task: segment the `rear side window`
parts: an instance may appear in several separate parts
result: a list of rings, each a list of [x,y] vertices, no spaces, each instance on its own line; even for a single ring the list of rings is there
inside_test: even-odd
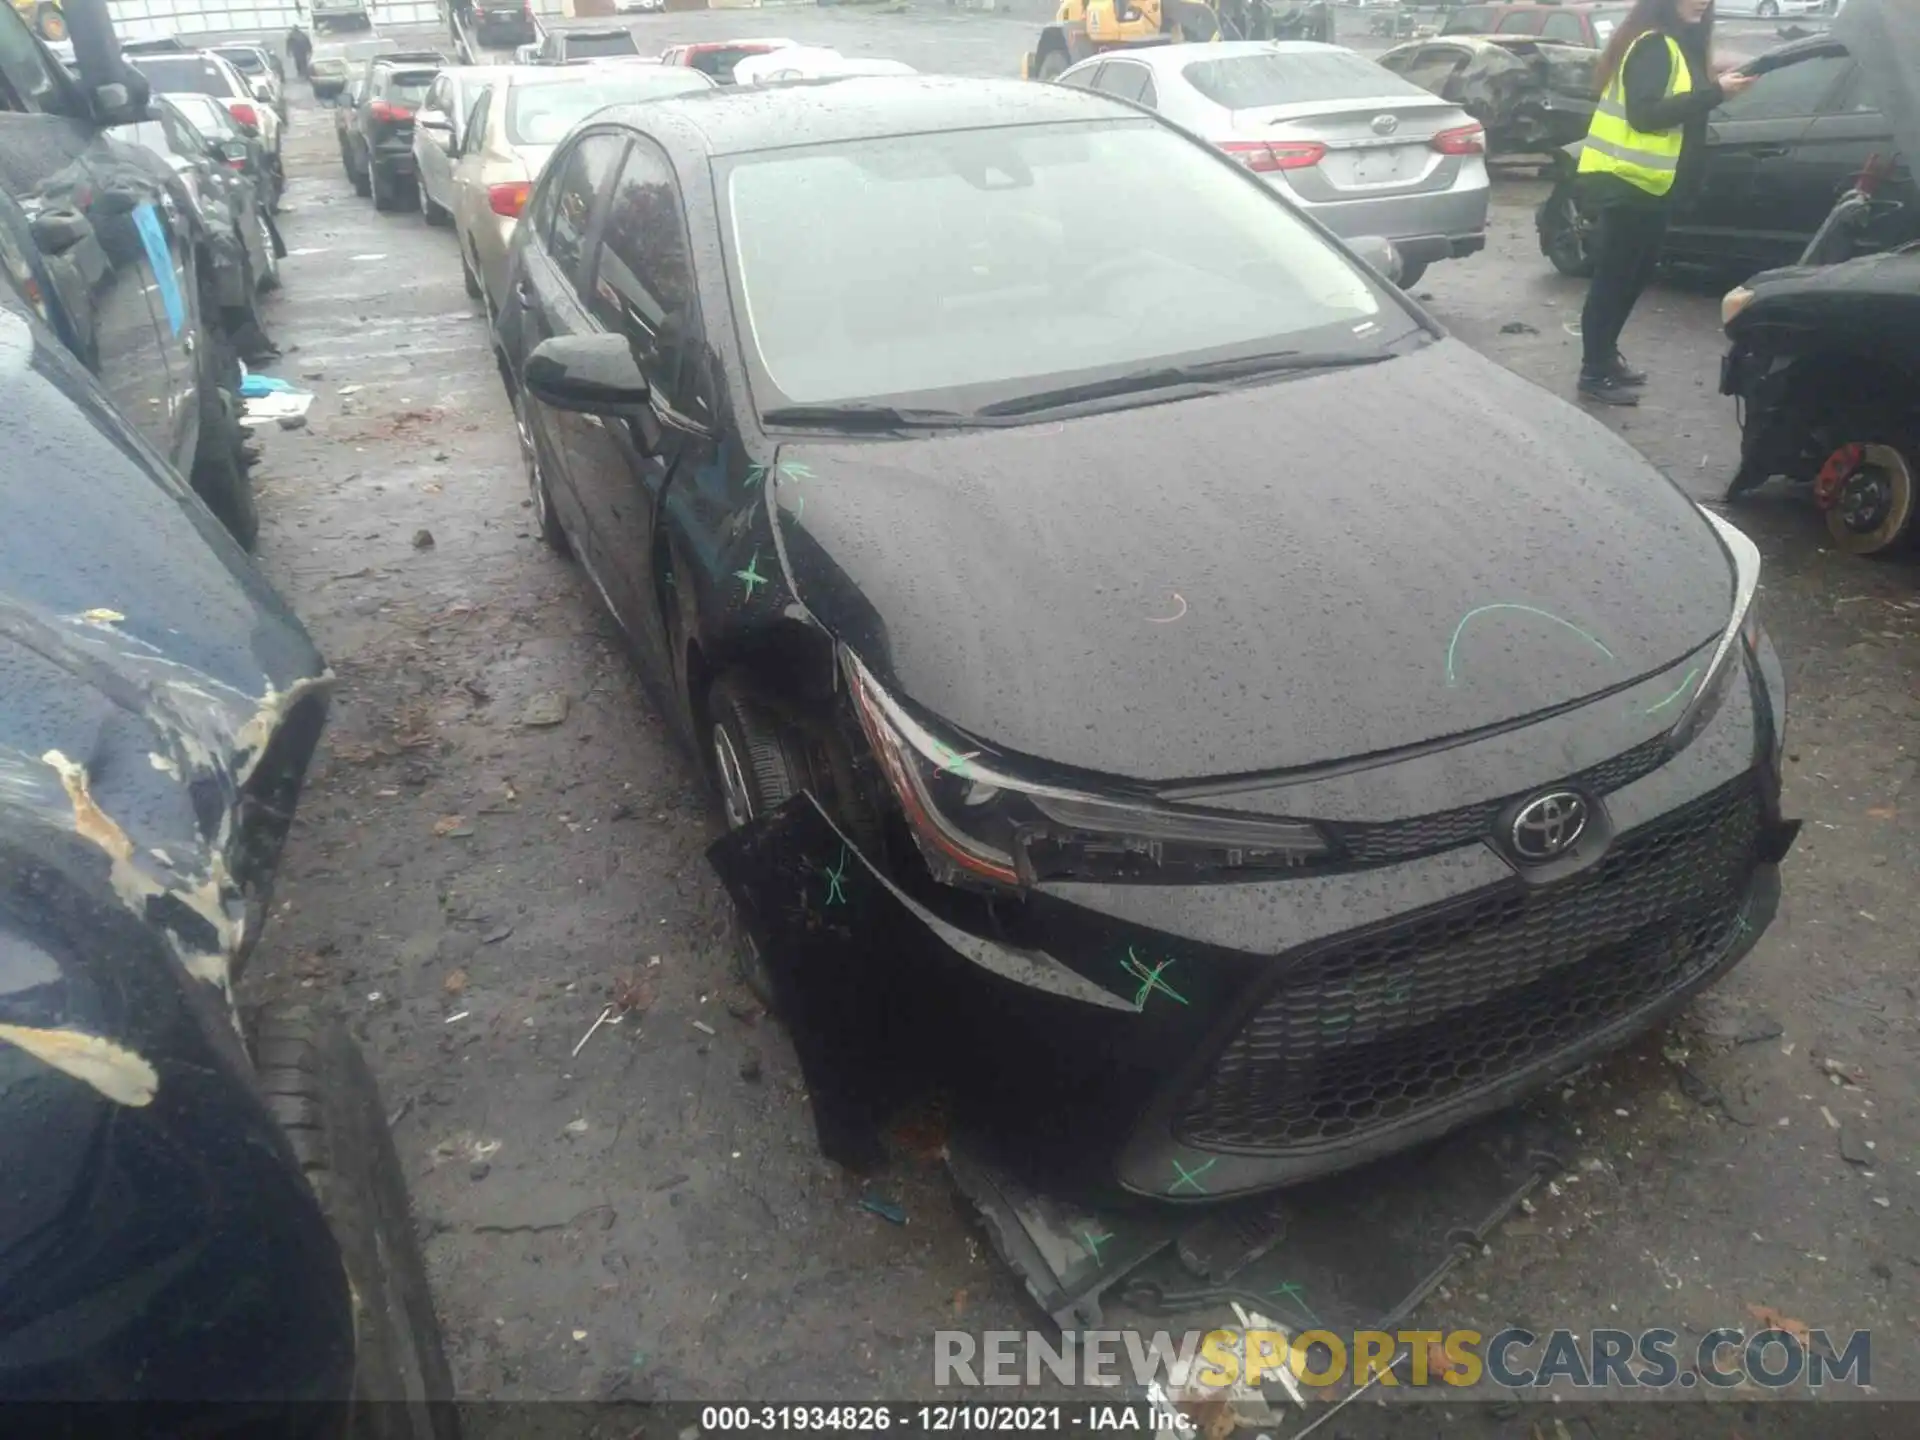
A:
[[[1098,89],[1117,98],[1140,103],[1151,88],[1150,73],[1144,65],[1128,62],[1111,62],[1103,68]]]
[[[1414,87],[1379,65],[1350,51],[1328,51],[1260,54],[1194,61],[1182,71],[1189,83],[1207,99],[1233,111],[1294,103],[1419,94]]]
[[[740,61],[755,55],[767,53],[766,47],[724,47],[694,54],[691,58],[690,66],[718,80],[727,81],[731,79],[734,68]]]
[[[176,57],[146,56],[129,57],[133,65],[147,78],[154,93],[180,92],[229,97],[237,94],[228,72],[209,57],[191,55]]]
[[[638,46],[630,32],[622,31],[616,34],[598,35],[570,35],[565,42],[565,52],[568,58],[590,58],[638,54]]]
[[[265,72],[266,66],[257,52],[249,49],[223,50],[218,53],[237,69],[244,73],[252,74]]]
[[[1543,38],[1575,44],[1586,44],[1586,37],[1578,16],[1566,13],[1558,13],[1547,16],[1541,31]]]
[[[1495,27],[1495,33],[1506,34],[1533,34],[1537,16],[1531,11],[1511,11],[1500,17]]]

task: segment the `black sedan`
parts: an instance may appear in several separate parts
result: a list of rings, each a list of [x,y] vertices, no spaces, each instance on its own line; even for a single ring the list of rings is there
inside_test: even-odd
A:
[[[518,232],[497,336],[544,537],[579,557],[716,786],[727,818],[769,862],[754,884],[733,884],[789,1020],[821,967],[786,963],[830,935],[843,971],[890,981],[925,964],[945,976],[933,1018],[868,1017],[914,1047],[951,1049],[1012,1118],[1101,1155],[1105,1174],[1136,1194],[1195,1202],[1290,1184],[1444,1133],[1623,1042],[1735,963],[1771,921],[1793,825],[1778,810],[1783,675],[1753,610],[1759,554],[1601,426],[1459,343],[1253,176],[1148,114],[1082,91],[925,77],[852,79],[663,100],[601,112],[551,157]]]

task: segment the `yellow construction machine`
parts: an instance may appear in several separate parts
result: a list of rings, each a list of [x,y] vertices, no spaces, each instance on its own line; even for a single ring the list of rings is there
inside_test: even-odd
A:
[[[1095,54],[1114,49],[1182,42],[1204,42],[1223,38],[1217,11],[1201,0],[1063,0],[1053,22],[1044,27],[1034,51],[1023,58],[1022,73],[1026,79],[1051,80],[1070,65]]]

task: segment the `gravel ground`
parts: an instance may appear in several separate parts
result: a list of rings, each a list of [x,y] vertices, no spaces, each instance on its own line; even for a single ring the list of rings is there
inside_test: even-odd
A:
[[[716,825],[690,762],[671,745],[588,587],[533,537],[508,409],[448,234],[354,198],[337,161],[330,116],[301,93],[292,116],[285,286],[268,317],[286,356],[275,372],[318,392],[308,427],[264,436],[261,562],[307,620],[342,680],[333,721],[296,828],[252,986],[326,994],[354,1017],[393,1110],[461,1392],[491,1399],[908,1397],[929,1394],[934,1330],[1028,1328],[1037,1322],[933,1158],[903,1147],[884,1183],[911,1218],[898,1228],[856,1208],[861,1187],[820,1158],[792,1049],[734,980],[725,939],[728,907],[701,854]],[[1871,1328],[1879,1393],[1913,1395],[1920,1258],[1914,923],[1920,800],[1913,747],[1920,608],[1912,562],[1865,563],[1830,552],[1811,507],[1770,493],[1740,514],[1767,556],[1764,609],[1793,686],[1787,808],[1808,823],[1786,870],[1782,915],[1749,959],[1678,1024],[1568,1086],[1563,1101],[1584,1142],[1558,1192],[1512,1220],[1418,1317],[1429,1328],[1754,1327],[1758,1306],[1834,1332]],[[1502,177],[1488,252],[1432,270],[1420,290],[1444,322],[1491,357],[1555,390],[1571,388],[1581,287],[1552,273],[1532,241],[1537,180]],[[1608,421],[1698,499],[1712,500],[1735,465],[1737,427],[1717,387],[1716,295],[1663,286],[1644,302],[1625,343],[1658,380],[1648,404]],[[768,33],[965,73],[1016,73],[1031,21],[941,8],[889,14],[795,8],[638,18],[643,43]],[[1725,1409],[1711,1419],[1600,1416],[1592,1435],[1760,1433]],[[621,1023],[588,1030],[615,996],[640,1003]],[[1528,1429],[1484,1407],[1475,1413],[1504,1434]]]

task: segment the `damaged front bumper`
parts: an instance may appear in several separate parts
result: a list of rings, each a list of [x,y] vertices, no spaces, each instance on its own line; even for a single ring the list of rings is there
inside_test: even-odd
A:
[[[1518,1099],[1651,1027],[1745,956],[1772,920],[1779,898],[1778,866],[1798,828],[1778,811],[1776,678],[1755,661],[1751,686],[1735,686],[1711,733],[1600,800],[1607,838],[1575,873],[1534,884],[1477,841],[1405,862],[1320,877],[1199,885],[1043,883],[1012,908],[968,907],[941,886],[910,890],[880,872],[807,795],[717,843],[711,857],[751,927],[808,1076],[825,1149],[846,1164],[874,1158],[884,1117],[913,1092],[947,1092],[959,1117],[996,1136],[1011,1165],[1060,1193],[1207,1203],[1305,1183],[1438,1137]]]

